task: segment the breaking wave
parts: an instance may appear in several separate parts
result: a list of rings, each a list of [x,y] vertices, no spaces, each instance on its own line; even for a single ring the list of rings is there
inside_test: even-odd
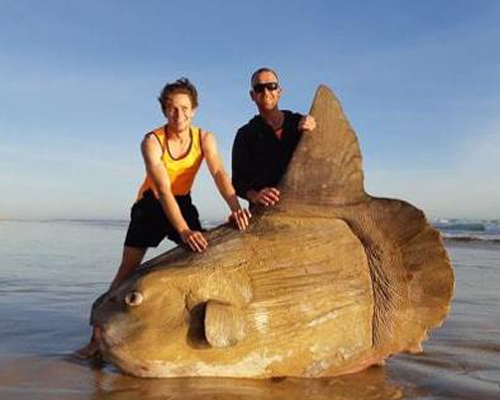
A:
[[[434,226],[442,233],[443,237],[447,240],[462,242],[483,242],[496,243],[500,244],[500,220],[480,220],[476,221],[457,219],[442,219],[433,221]]]

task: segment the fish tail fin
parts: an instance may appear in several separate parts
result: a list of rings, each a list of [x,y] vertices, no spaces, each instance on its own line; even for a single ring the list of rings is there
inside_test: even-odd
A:
[[[374,312],[373,334],[374,348],[389,348],[390,353],[403,350],[418,349],[422,340],[426,338],[428,330],[440,325],[448,313],[454,289],[454,277],[449,257],[442,241],[440,233],[428,223],[423,212],[405,201],[372,197],[369,202],[361,206],[368,208],[360,212],[359,207],[352,207],[349,220],[352,229],[364,244],[372,277],[375,307]]]

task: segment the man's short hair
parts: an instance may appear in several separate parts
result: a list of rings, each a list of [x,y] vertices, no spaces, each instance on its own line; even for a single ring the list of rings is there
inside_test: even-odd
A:
[[[279,79],[278,75],[273,69],[265,67],[263,67],[258,69],[252,74],[250,82],[251,84],[251,86],[253,89],[254,81],[259,74],[265,72],[269,72],[275,75],[276,78],[279,83]]]
[[[198,96],[197,91],[194,85],[187,78],[183,77],[179,79],[172,83],[167,83],[163,88],[158,99],[161,105],[162,111],[165,111],[166,103],[169,96],[180,93],[188,95],[190,99],[193,110],[198,107]]]

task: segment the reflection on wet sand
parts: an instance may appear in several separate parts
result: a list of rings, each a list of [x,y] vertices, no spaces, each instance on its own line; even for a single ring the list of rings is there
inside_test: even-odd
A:
[[[66,359],[49,358],[41,359],[25,358],[10,361],[8,365],[1,366],[0,383],[0,398],[8,398],[13,400],[29,398],[35,400],[60,399],[71,400],[89,399],[96,400],[158,400],[162,399],[203,400],[215,399],[220,400],[305,400],[359,400],[398,399],[404,397],[403,390],[390,383],[383,368],[372,368],[364,372],[347,376],[327,379],[293,379],[289,378],[266,380],[193,378],[161,379],[142,379],[123,375],[108,366],[95,365],[90,369],[88,364]]]
[[[365,372],[349,376],[326,379],[294,379],[286,378],[266,380],[191,378],[163,379],[139,379],[123,375],[106,373],[99,370],[94,370],[95,388],[94,400],[109,399],[123,400],[132,399],[172,399],[195,400],[200,399],[237,400],[275,400],[279,399],[296,400],[307,400],[364,399],[368,400],[383,399],[397,399],[402,397],[402,391],[387,382],[384,369],[378,368],[373,368]]]
[[[453,344],[449,342],[449,347],[434,348],[429,346],[425,353],[419,356],[411,355],[399,355],[393,358],[388,365],[387,374],[392,377],[397,377],[397,381],[412,382],[414,388],[413,393],[406,392],[407,396],[422,398],[444,398],[468,400],[500,400],[500,365],[498,361],[500,354],[498,349],[484,346],[473,347],[461,346],[459,341]]]

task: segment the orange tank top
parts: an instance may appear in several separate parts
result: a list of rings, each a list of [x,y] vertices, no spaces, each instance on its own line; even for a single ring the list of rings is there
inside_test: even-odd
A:
[[[190,131],[191,137],[191,143],[187,154],[180,158],[173,158],[170,153],[167,141],[165,127],[161,127],[156,129],[152,132],[158,140],[163,150],[162,160],[171,181],[171,185],[172,193],[177,196],[182,195],[186,195],[190,193],[194,180],[203,159],[203,153],[201,143],[201,129],[197,127],[192,127]],[[137,200],[141,199],[147,190],[152,190],[158,198],[158,192],[152,179],[148,174],[140,188]]]

